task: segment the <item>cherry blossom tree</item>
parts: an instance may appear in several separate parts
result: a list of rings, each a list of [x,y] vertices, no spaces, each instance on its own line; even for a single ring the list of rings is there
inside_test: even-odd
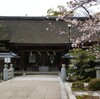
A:
[[[67,4],[69,7],[71,12],[76,13],[74,12],[80,9],[80,8],[84,10],[85,12],[84,14],[86,15],[87,19],[83,21],[74,19],[73,20],[69,20],[69,22],[70,22],[76,26],[78,26],[78,30],[81,31],[83,31],[84,32],[81,37],[76,39],[76,42],[73,43],[77,43],[77,44],[82,42],[85,41],[89,40],[90,42],[92,39],[92,35],[93,37],[95,36],[96,41],[98,40],[99,42],[100,38],[100,35],[97,35],[100,30],[100,26],[99,28],[100,24],[100,13],[96,13],[94,14],[89,11],[88,8],[95,5],[95,6],[99,4],[100,2],[99,2],[96,0],[72,0],[74,1],[67,2]],[[65,14],[64,16],[64,20],[67,21],[67,20],[65,16],[69,16],[69,14]]]
[[[82,32],[81,36],[76,38],[77,39],[74,39],[70,37],[70,39],[72,42],[72,47],[79,47],[81,44],[81,48],[85,42],[96,42],[90,49],[94,51],[94,53],[99,52],[96,49],[96,47],[100,46],[100,13],[98,12],[99,13],[95,12],[97,13],[94,12],[94,13],[90,11],[90,8],[96,6],[100,5],[100,1],[98,0],[69,0],[71,1],[67,2],[65,7],[63,6],[58,6],[58,12],[57,10],[55,15],[55,12],[54,14],[55,10],[53,9],[48,10],[48,15],[54,16],[56,16],[54,15],[58,16],[57,20],[62,19],[66,22],[69,23],[73,24],[71,25],[74,26],[78,27],[79,32]],[[77,14],[77,15],[79,18],[82,13],[85,17],[85,20],[83,21],[76,18],[74,18],[76,14]],[[78,15],[77,12],[77,11],[79,11]],[[72,16],[73,18],[71,18]]]

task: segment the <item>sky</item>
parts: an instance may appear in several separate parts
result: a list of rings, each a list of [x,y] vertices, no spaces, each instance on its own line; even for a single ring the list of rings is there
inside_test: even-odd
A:
[[[100,5],[95,5],[97,6],[94,6],[87,8],[91,15],[93,15],[99,12],[100,12]],[[87,12],[82,8],[80,8],[75,12],[74,16],[81,16],[79,17],[83,16],[82,17],[88,16]],[[81,12],[81,13],[80,14],[80,12]]]
[[[66,7],[66,2],[71,1],[69,0],[0,0],[0,16],[27,16],[25,15],[30,16],[45,16],[47,15],[47,11],[49,8],[53,8],[56,9],[58,5],[65,5]],[[100,12],[100,5],[98,5],[98,6],[90,8],[90,12],[94,13],[95,12]],[[76,16],[84,16],[84,10],[80,9],[79,11],[78,9],[75,15]]]
[[[30,16],[46,16],[47,14],[47,10],[50,8],[55,8],[59,5],[63,5],[66,4],[66,0],[0,0],[0,16],[27,16],[25,15]]]
[[[97,3],[97,4],[95,2],[92,2],[92,4],[95,4],[91,6],[89,5],[89,6],[87,6],[87,9],[91,15],[93,15],[97,13],[100,12],[100,1],[98,0],[99,1],[99,3]],[[80,8],[75,12],[74,16],[81,16],[84,17],[84,16],[88,16],[87,12],[85,11],[85,9],[82,8]],[[96,5],[95,5],[96,4]]]

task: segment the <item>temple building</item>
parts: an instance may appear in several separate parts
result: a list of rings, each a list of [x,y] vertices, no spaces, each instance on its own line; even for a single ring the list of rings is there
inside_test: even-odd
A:
[[[68,35],[69,37],[69,32],[68,27],[66,22],[62,20],[57,20],[57,18],[55,17],[14,17],[2,17],[4,16],[0,17],[0,56],[0,68],[4,68],[3,67],[6,62],[8,64],[12,63],[14,67],[15,71],[23,71],[21,70],[30,71],[59,71],[61,67],[61,64],[66,63],[67,65],[67,60],[62,59],[61,56],[68,52],[70,43],[69,40]],[[4,53],[3,55],[6,53],[10,53],[13,57],[11,57],[7,56],[7,57],[1,55],[3,53]],[[75,32],[75,28],[72,30],[70,35],[73,35],[74,37],[73,33]],[[12,55],[13,53],[14,55],[14,56]],[[7,62],[8,60],[8,63]]]

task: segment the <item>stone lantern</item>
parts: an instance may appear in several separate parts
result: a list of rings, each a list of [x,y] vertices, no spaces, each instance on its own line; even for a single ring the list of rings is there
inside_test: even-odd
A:
[[[96,78],[100,78],[100,59],[98,59],[95,61],[96,65],[95,67],[96,73]]]
[[[61,73],[61,78],[64,83],[66,80],[66,71],[65,64],[62,64]]]

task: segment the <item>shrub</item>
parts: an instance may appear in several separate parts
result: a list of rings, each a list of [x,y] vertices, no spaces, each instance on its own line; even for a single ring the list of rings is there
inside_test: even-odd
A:
[[[100,79],[99,78],[97,79],[92,79],[89,83],[89,89],[92,91],[99,91],[100,89]]]
[[[98,98],[100,97],[96,96],[84,95],[80,96],[79,94],[77,97],[76,95],[76,99],[100,99]]]
[[[85,76],[79,75],[77,77],[78,80],[82,80],[84,77]]]
[[[84,83],[79,81],[75,82],[72,83],[72,88],[78,89],[79,90],[83,90],[84,88]]]
[[[91,70],[86,72],[85,71],[84,78],[85,78],[92,77],[90,78],[95,78],[96,76],[96,70]]]
[[[93,78],[89,77],[85,79],[84,78],[83,82],[87,82],[91,81],[91,79]]]
[[[81,96],[79,95],[75,97],[78,99],[90,99],[89,96],[90,95],[83,95]]]

